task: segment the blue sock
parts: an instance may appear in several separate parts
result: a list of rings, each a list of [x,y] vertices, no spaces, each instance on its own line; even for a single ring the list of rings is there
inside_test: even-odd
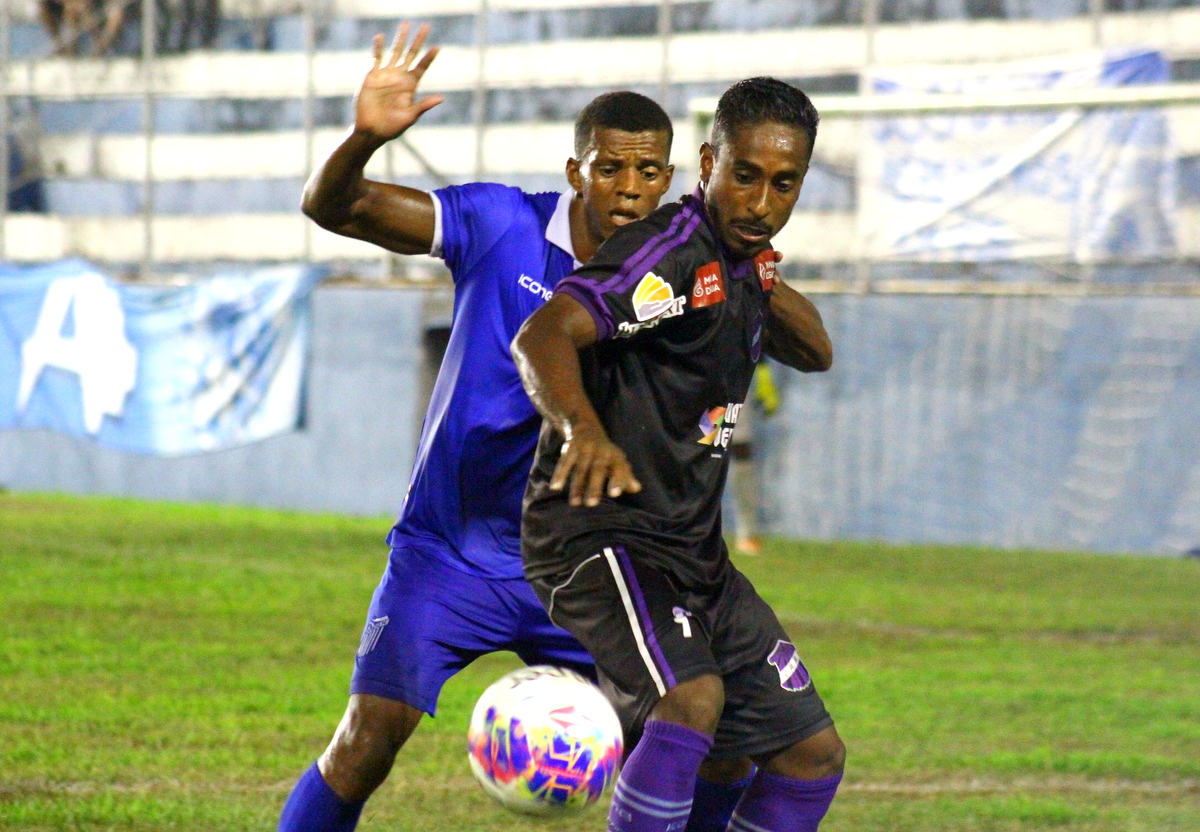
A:
[[[341,800],[325,782],[315,762],[301,777],[291,793],[284,807],[278,827],[278,832],[353,832],[365,802],[347,803]]]
[[[841,775],[815,780],[801,780],[773,774],[759,770],[735,810],[728,828],[730,832],[815,832],[830,806],[841,780]]]
[[[699,767],[713,745],[712,737],[684,726],[664,721],[652,720],[646,722],[644,732],[623,768],[616,785],[608,819],[608,832],[665,832],[680,829],[685,825],[691,811],[692,797]]]
[[[730,784],[720,784],[711,782],[701,777],[697,777],[691,814],[685,832],[725,832],[735,807],[751,782],[754,775],[753,770],[749,776]]]

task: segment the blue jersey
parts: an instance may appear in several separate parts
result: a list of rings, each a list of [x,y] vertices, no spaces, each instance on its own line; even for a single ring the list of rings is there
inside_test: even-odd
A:
[[[553,286],[574,268],[567,212],[571,194],[526,194],[518,189],[494,184],[471,184],[434,191],[440,237],[435,233],[434,254],[442,256],[454,278],[455,294],[451,334],[422,429],[408,493],[387,542],[394,547],[415,546],[458,567],[485,577],[521,578],[520,539],[521,505],[542,420],[525,393],[509,349],[521,323],[548,299]]]

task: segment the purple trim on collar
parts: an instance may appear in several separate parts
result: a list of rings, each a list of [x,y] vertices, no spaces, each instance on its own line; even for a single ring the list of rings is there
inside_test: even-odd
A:
[[[686,201],[683,208],[672,220],[666,230],[650,237],[632,257],[626,259],[620,269],[610,278],[599,285],[600,292],[622,292],[645,275],[651,268],[665,257],[670,251],[686,242],[702,220],[702,213],[692,201]]]

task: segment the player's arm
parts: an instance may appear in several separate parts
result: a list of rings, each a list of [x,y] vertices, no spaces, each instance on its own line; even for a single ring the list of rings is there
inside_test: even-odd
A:
[[[609,439],[583,387],[578,352],[596,342],[599,334],[593,317],[578,301],[566,294],[556,294],[523,324],[512,344],[512,354],[528,395],[546,420],[565,438],[560,458],[550,483],[551,490],[562,490],[569,483],[569,501],[571,505],[596,506],[604,493],[614,498],[626,492],[635,493],[642,490],[622,450]]]
[[[422,191],[366,179],[363,174],[368,160],[384,143],[398,137],[416,122],[422,114],[444,100],[438,95],[416,99],[417,84],[439,51],[434,45],[417,59],[430,28],[426,23],[418,29],[411,45],[407,44],[411,24],[401,23],[386,65],[383,61],[384,37],[377,34],[374,40],[374,67],[366,76],[357,97],[355,125],[343,141],[312,174],[304,188],[302,211],[323,228],[345,236],[361,239],[402,254],[429,253],[434,239],[435,215],[431,195]]]
[[[764,347],[767,354],[778,361],[803,372],[823,372],[831,368],[833,357],[832,345],[817,308],[806,298],[777,277],[770,299],[770,313],[766,327]]]

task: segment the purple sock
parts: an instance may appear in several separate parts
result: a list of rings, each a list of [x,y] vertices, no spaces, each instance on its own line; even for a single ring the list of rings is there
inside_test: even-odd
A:
[[[699,767],[711,748],[713,741],[710,736],[687,727],[664,721],[646,721],[643,735],[625,763],[616,785],[608,821],[608,832],[678,832],[684,829],[689,817]]]
[[[325,782],[315,762],[302,776],[291,793],[283,810],[278,827],[278,832],[354,832],[364,803],[347,803],[341,800]]]
[[[800,780],[772,774],[760,769],[733,814],[728,828],[730,832],[815,832],[830,806],[841,780],[841,775],[815,780]]]
[[[708,781],[701,777],[697,778],[694,792],[692,810],[685,832],[725,832],[735,807],[754,777],[753,770],[749,776],[730,784],[719,784]]]

